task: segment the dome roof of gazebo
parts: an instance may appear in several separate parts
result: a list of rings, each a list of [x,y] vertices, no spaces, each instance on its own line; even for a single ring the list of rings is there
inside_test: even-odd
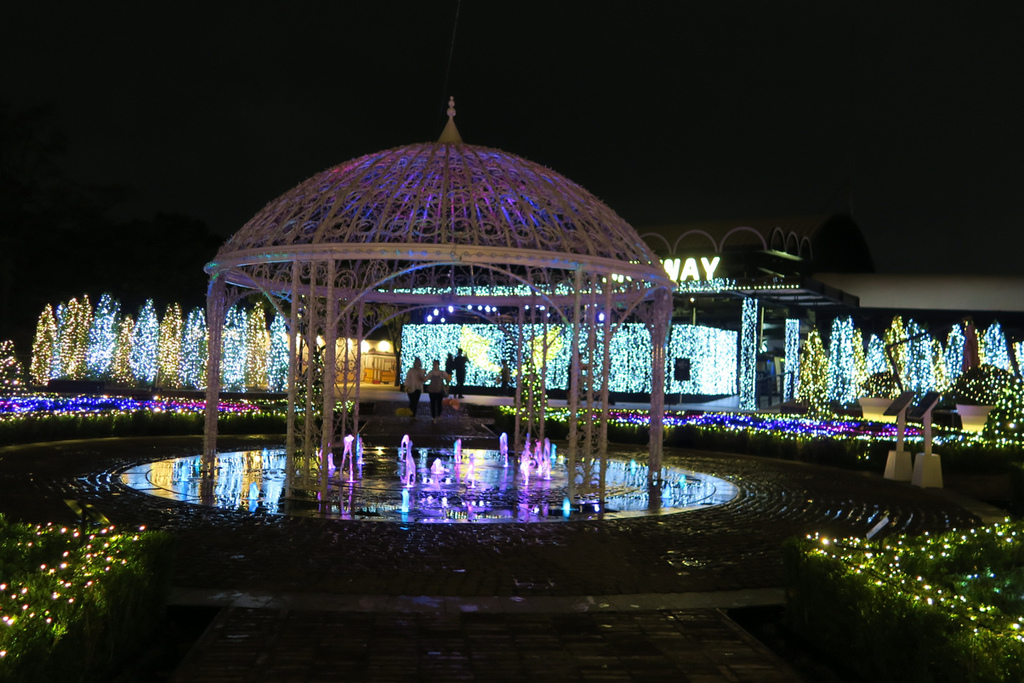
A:
[[[217,261],[242,253],[292,251],[293,247],[323,245],[444,245],[552,252],[655,265],[658,259],[629,224],[587,190],[550,169],[501,150],[455,142],[438,142],[407,145],[366,155],[323,171],[272,201],[230,238],[217,254]]]

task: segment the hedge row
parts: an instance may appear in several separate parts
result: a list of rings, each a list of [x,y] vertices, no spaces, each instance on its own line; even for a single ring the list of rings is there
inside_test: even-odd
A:
[[[719,429],[692,425],[666,427],[663,443],[666,447],[725,452],[758,456],[883,473],[889,451],[895,448],[894,442],[880,440],[816,437],[796,437],[785,433]],[[948,472],[1005,472],[1011,465],[1024,461],[1024,448],[1016,445],[992,445],[976,442],[945,443],[934,450],[942,455],[943,469]],[[650,427],[614,422],[608,422],[608,440],[615,443],[645,446],[649,441]],[[548,418],[545,423],[545,437],[564,440],[568,435],[568,422],[559,418]],[[511,433],[514,429],[514,415],[511,409],[497,409],[495,418],[497,431]]]
[[[786,619],[789,625],[802,639],[826,653],[840,669],[856,673],[858,679],[915,682],[988,682],[1024,680],[1024,646],[1015,619],[1020,607],[1020,543],[1005,545],[1003,535],[991,530],[972,534],[952,533],[933,539],[901,537],[825,552],[822,539],[793,540],[784,546],[787,593]],[[883,559],[898,571],[883,571],[871,562]],[[1005,598],[1013,604],[999,604],[998,589],[1015,594]],[[846,543],[832,541],[832,547]],[[1005,574],[1017,574],[1015,581]]]

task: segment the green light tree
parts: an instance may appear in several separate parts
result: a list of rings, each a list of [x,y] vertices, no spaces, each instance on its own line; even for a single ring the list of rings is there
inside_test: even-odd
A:
[[[29,372],[31,381],[38,386],[45,386],[51,377],[53,360],[53,349],[57,334],[57,327],[53,307],[48,304],[38,318],[32,349],[32,353]]]
[[[798,388],[798,396],[808,407],[808,412],[813,416],[825,417],[831,414],[828,405],[828,386],[829,360],[817,329],[813,328],[808,335],[801,354],[800,371],[800,380]]]

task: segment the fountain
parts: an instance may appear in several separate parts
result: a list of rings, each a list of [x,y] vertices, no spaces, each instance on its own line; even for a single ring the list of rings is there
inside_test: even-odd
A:
[[[404,435],[396,459],[383,447],[365,450],[358,436],[347,436],[339,470],[349,467],[348,478],[329,476],[327,496],[314,512],[283,497],[286,462],[283,449],[218,454],[214,474],[202,469],[199,455],[139,465],[120,474],[122,483],[152,495],[258,514],[309,514],[346,519],[415,522],[519,522],[564,521],[667,513],[728,502],[738,493],[735,486],[721,479],[672,467],[663,467],[655,486],[649,485],[647,465],[611,455],[607,463],[607,492],[602,507],[597,489],[577,483],[570,491],[566,457],[559,457],[549,439],[526,443],[517,466],[508,466],[507,438],[499,441],[499,449],[463,449],[461,439],[450,449],[420,449],[415,460],[410,436]],[[576,477],[588,482],[591,463],[577,465]],[[355,476],[354,463],[358,464],[359,476]]]

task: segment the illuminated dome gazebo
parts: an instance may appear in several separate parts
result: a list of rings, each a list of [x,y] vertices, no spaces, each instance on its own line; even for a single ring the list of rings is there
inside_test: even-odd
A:
[[[654,348],[650,367],[635,369],[651,376],[650,472],[656,480],[660,469],[666,337],[671,311],[672,284],[659,260],[631,226],[586,190],[551,170],[502,151],[463,143],[454,124],[454,106],[450,101],[448,124],[437,142],[403,146],[360,157],[321,172],[271,202],[227,241],[205,269],[211,278],[208,292],[209,348],[204,458],[212,466],[216,444],[222,334],[227,309],[255,291],[263,294],[288,322],[290,359],[286,445],[289,478],[286,495],[297,497],[328,493],[325,462],[353,425],[358,425],[362,340],[381,326],[424,308],[489,304],[488,318],[517,336],[515,444],[518,452],[527,433],[544,439],[547,334],[555,325],[570,330],[569,465],[603,463],[607,447],[607,419],[601,406],[608,406],[609,344],[604,343],[625,320],[646,322]]]

